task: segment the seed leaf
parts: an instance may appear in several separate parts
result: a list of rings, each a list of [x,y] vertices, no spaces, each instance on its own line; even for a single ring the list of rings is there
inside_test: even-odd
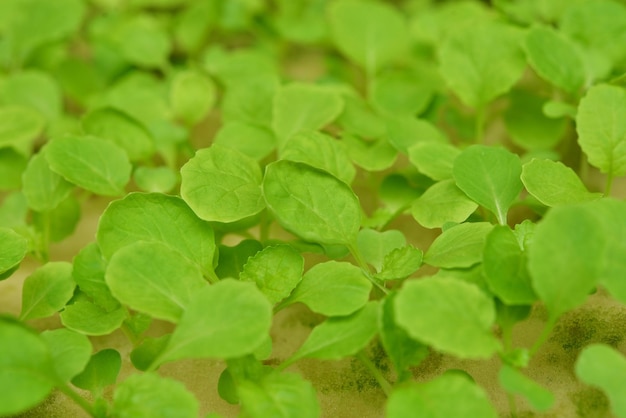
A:
[[[418,198],[413,202],[411,213],[415,220],[421,225],[427,228],[441,228],[446,222],[464,222],[479,206],[458,188],[454,180],[448,179],[436,183],[430,187]]]
[[[15,232],[11,229],[3,227],[0,227],[0,274],[2,274],[17,266],[22,261],[28,250],[28,241],[23,237]]]
[[[41,333],[41,336],[47,344],[52,360],[56,375],[61,382],[68,382],[75,376],[82,372],[89,361],[92,350],[92,345],[89,339],[84,335],[66,329],[60,328],[61,329],[47,330]]]
[[[22,310],[19,319],[24,320],[48,317],[63,308],[73,295],[74,291],[76,285],[72,277],[72,264],[65,262],[49,262],[39,268],[24,281],[24,286],[22,294]]]
[[[507,392],[524,396],[537,411],[546,411],[554,404],[555,398],[551,392],[543,387],[514,368],[505,364],[500,370],[498,377],[500,383]]]
[[[458,225],[446,230],[439,236],[435,240],[424,255],[424,262],[430,265],[443,268],[461,268],[470,267],[482,261],[485,238],[492,228],[491,224],[484,222],[477,223],[465,223]]]
[[[95,304],[85,300],[80,300],[67,306],[64,311],[60,313],[61,321],[66,328],[86,335],[93,336],[108,335],[120,327],[127,316],[126,310],[122,307],[108,311]]]

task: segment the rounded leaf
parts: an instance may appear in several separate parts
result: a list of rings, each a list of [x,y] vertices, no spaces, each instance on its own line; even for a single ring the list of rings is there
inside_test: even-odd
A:
[[[28,242],[25,238],[8,228],[0,227],[0,274],[2,274],[17,266],[22,261],[28,250]]]

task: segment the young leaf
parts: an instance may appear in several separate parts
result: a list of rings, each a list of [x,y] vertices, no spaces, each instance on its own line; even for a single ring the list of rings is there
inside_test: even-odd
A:
[[[215,249],[215,240],[213,231],[209,224],[199,219],[181,198],[155,193],[130,193],[125,198],[111,203],[101,217],[98,225],[97,240],[103,256],[108,260],[119,249],[138,241],[160,242],[181,253],[199,265],[205,277],[212,272]]]
[[[181,187],[181,196],[201,219],[220,222],[234,222],[258,213],[265,207],[261,190],[262,175],[261,170],[257,162],[251,158],[237,151],[227,147],[213,145],[209,148],[200,150],[181,169],[182,182]]]
[[[428,141],[418,143],[408,148],[408,154],[410,162],[422,173],[435,180],[446,180],[452,178],[452,170],[454,161],[461,152],[457,147],[447,143],[435,142]]]
[[[396,389],[391,395],[387,403],[386,414],[387,418],[403,418],[417,415],[421,418],[443,418],[464,416],[469,417],[494,418],[498,416],[487,395],[481,388],[464,375],[456,373],[446,373],[426,383],[416,383]]]
[[[528,400],[535,410],[543,412],[549,409],[554,404],[555,398],[551,392],[540,385],[517,370],[508,365],[504,364],[500,370],[498,375],[498,379],[501,385],[507,392],[524,396]]]
[[[384,135],[386,128],[384,119],[376,114],[361,97],[354,93],[343,95],[344,105],[344,109],[336,121],[347,133],[366,138],[380,138]]]
[[[381,74],[374,78],[371,89],[371,103],[382,113],[398,115],[415,116],[423,112],[430,102],[433,95],[433,89],[426,80],[421,79],[414,73],[407,71],[394,71]]]
[[[162,68],[166,65],[171,48],[171,44],[166,32],[162,26],[156,19],[151,17],[147,14],[141,14],[133,17],[123,24],[117,33],[114,34],[119,50],[126,59],[137,66],[151,68]]]
[[[465,149],[454,161],[453,174],[457,186],[473,200],[493,212],[497,217],[501,225],[506,224],[507,212],[513,201],[517,198],[523,187],[520,177],[522,170],[521,162],[518,156],[502,148],[491,147],[480,145],[474,145]]]
[[[443,268],[461,268],[470,267],[482,261],[484,243],[486,237],[493,227],[490,223],[483,222],[477,223],[465,223],[458,225],[446,230],[439,236],[435,240],[424,255],[424,262],[430,265]]]
[[[197,400],[185,387],[181,382],[168,378],[161,377],[152,373],[132,375],[117,386],[113,398],[113,415],[119,418],[149,418],[153,417],[174,418],[198,418],[199,405]]]
[[[580,102],[576,119],[579,138],[578,142],[592,165],[599,168],[603,172],[613,176],[626,174],[626,119],[622,117],[626,110],[626,90],[616,86],[602,84],[591,87],[585,96]]]
[[[198,266],[181,254],[161,242],[144,242],[140,241],[122,248],[115,253],[110,259],[106,271],[105,280],[114,297],[134,310],[148,314],[156,318],[167,320],[176,323],[189,304],[193,296],[207,285]]]
[[[263,159],[273,152],[276,147],[277,140],[272,131],[265,127],[242,121],[234,120],[223,124],[216,134],[213,140],[213,144],[225,147],[230,147],[258,161]]]
[[[124,188],[130,179],[131,167],[126,152],[113,143],[96,137],[66,136],[47,143],[45,156],[52,170],[62,176],[67,180],[87,190],[97,194],[111,196],[119,195],[124,193]]]
[[[259,381],[245,380],[237,385],[237,392],[243,410],[247,417],[254,418],[265,418],[269,416],[279,418],[316,418],[320,416],[320,409],[315,390],[311,383],[298,374],[273,372],[262,377]]]
[[[0,345],[0,394],[0,415],[7,416],[23,412],[33,407],[45,399],[55,386],[54,375],[54,367],[46,343],[36,334],[17,322],[4,318],[0,318]]]
[[[22,261],[28,250],[28,241],[23,237],[15,232],[11,229],[3,227],[0,227],[0,274],[2,274],[17,266]]]
[[[172,334],[166,334],[161,336],[153,338],[150,337],[144,338],[142,342],[131,351],[130,356],[131,361],[134,367],[142,371],[147,371],[152,364],[165,349]]]
[[[368,75],[374,75],[376,71],[400,57],[407,51],[409,35],[407,24],[402,15],[396,10],[388,5],[374,2],[362,2],[351,0],[343,0],[333,4],[330,9],[329,22],[333,40],[339,49],[350,59],[363,67]]]
[[[373,266],[377,272],[381,270],[386,255],[394,249],[402,247],[406,245],[406,239],[403,233],[398,230],[390,230],[382,232],[367,228],[359,231],[357,238],[357,246],[360,253],[367,262]]]
[[[325,172],[305,164],[284,160],[280,160],[267,166],[263,186],[263,191],[267,205],[274,214],[279,223],[285,228],[306,240],[324,244],[339,244],[350,245],[355,242],[360,225],[361,215],[361,209],[357,198],[350,187],[333,176]]]
[[[316,264],[305,273],[300,283],[285,302],[290,304],[298,302],[304,303],[314,312],[328,316],[339,316],[348,315],[363,307],[368,300],[372,285],[370,281],[366,278],[358,267],[346,262],[329,261],[322,263]]]
[[[519,46],[520,34],[511,26],[498,23],[482,23],[478,25],[473,25],[457,30],[448,37],[441,47],[439,53],[441,73],[449,86],[461,99],[467,105],[474,108],[482,108],[498,96],[508,91],[522,75],[526,64],[523,54]]]
[[[385,256],[382,268],[375,276],[377,279],[385,281],[390,280],[400,280],[406,278],[418,270],[422,266],[423,253],[421,250],[410,245],[408,245],[403,247],[394,249]]]
[[[576,375],[585,383],[601,388],[607,395],[611,403],[611,408],[618,418],[622,418],[626,417],[626,399],[624,398],[622,389],[626,383],[626,360],[623,355],[610,346],[599,344],[594,344],[586,346],[578,357],[575,367]]]
[[[303,131],[315,131],[321,129],[338,117],[343,108],[343,102],[339,93],[326,87],[301,83],[293,83],[279,88],[274,96],[273,107],[273,118],[272,127],[279,140],[279,148],[285,145],[292,136]]]
[[[264,340],[271,326],[272,307],[266,297],[252,284],[227,279],[198,291],[183,314],[166,348],[156,360],[155,365],[184,358],[230,358],[239,357],[253,352]]]
[[[57,378],[62,382],[68,382],[75,376],[82,372],[89,361],[92,350],[92,345],[89,339],[83,335],[66,329],[60,328],[61,329],[47,330],[41,333],[41,336],[46,343],[51,356]]]
[[[477,204],[458,188],[454,180],[448,179],[434,184],[412,203],[411,213],[415,220],[421,225],[427,228],[440,228],[448,222],[463,222],[478,208]]]
[[[396,160],[398,152],[389,142],[386,138],[381,138],[374,141],[365,141],[349,135],[344,135],[341,140],[347,147],[348,154],[353,162],[366,170],[374,172],[384,170],[392,166]]]
[[[39,268],[24,281],[24,286],[22,294],[22,310],[20,314],[20,319],[23,320],[42,318],[49,316],[62,309],[72,296],[76,285],[72,277],[72,264],[65,262],[49,262]]]
[[[176,118],[183,120],[186,124],[191,126],[196,124],[204,119],[214,104],[217,96],[216,87],[212,80],[204,74],[197,71],[189,70],[178,72],[172,81],[170,92],[170,100],[173,112]]]
[[[73,190],[74,186],[62,177],[51,170],[43,152],[40,152],[30,158],[28,165],[22,176],[22,181],[23,185],[22,190],[28,202],[29,207],[36,211],[49,211],[57,207],[69,194]]]
[[[82,389],[90,391],[96,395],[98,395],[108,386],[115,384],[122,365],[122,361],[120,353],[116,350],[112,349],[103,349],[94,354],[89,358],[85,368],[81,373],[72,379],[72,384]]]
[[[16,72],[4,81],[0,89],[0,101],[5,104],[15,105],[27,107],[37,111],[49,122],[56,120],[61,115],[62,107],[62,99],[61,92],[54,78],[45,72],[33,70],[22,71]]]
[[[39,136],[43,129],[45,121],[41,115],[34,110],[20,106],[2,106],[0,109],[0,120],[5,121],[0,128],[0,147],[11,146],[19,147],[22,146],[28,146],[30,149],[30,143]]]
[[[379,309],[378,302],[370,301],[363,308],[347,317],[338,317],[330,318],[321,324],[315,327],[305,342],[285,363],[290,364],[304,358],[314,358],[328,360],[337,360],[357,353],[365,347],[377,333]]]
[[[219,259],[215,271],[218,277],[223,278],[238,278],[244,267],[248,259],[264,248],[259,241],[248,239],[243,241],[232,247],[220,245],[218,249]]]
[[[421,142],[434,142],[447,143],[448,139],[438,128],[429,121],[408,116],[399,116],[391,115],[386,117],[387,127],[387,138],[390,144],[403,154],[408,154],[410,148]]]
[[[9,190],[18,190],[22,185],[22,174],[25,170],[29,161],[26,157],[9,147],[0,148],[0,190],[4,191]]]
[[[87,295],[93,300],[95,304],[100,306],[107,311],[111,311],[120,307],[119,303],[113,296],[108,286],[105,281],[106,262],[103,258],[98,246],[96,243],[90,243],[81,250],[73,259],[73,265],[72,276],[82,292]]]
[[[545,159],[534,159],[523,165],[522,170],[521,179],[528,192],[543,204],[550,207],[575,203],[593,200],[600,198],[602,194],[589,192],[584,185],[576,173],[570,168],[561,163]]]
[[[169,193],[175,188],[179,181],[179,173],[171,168],[163,166],[157,167],[149,167],[141,166],[136,169],[133,174],[133,178],[138,187],[143,191],[153,193]]]
[[[127,316],[126,310],[122,307],[108,311],[95,304],[88,301],[80,300],[67,306],[60,315],[61,321],[66,328],[87,335],[93,336],[108,335],[120,327]]]
[[[493,301],[482,291],[477,286],[454,279],[444,278],[427,278],[406,282],[395,299],[395,313],[398,324],[405,329],[412,338],[427,344],[440,351],[454,355],[460,358],[488,358],[500,349],[500,344],[491,331],[496,315]],[[439,319],[432,322],[433,316]]]
[[[257,287],[263,292],[272,304],[276,304],[283,299],[288,296],[301,280],[304,266],[304,260],[300,254],[289,245],[277,245],[266,248],[249,258],[247,262],[244,266],[239,278],[243,281],[250,281],[256,283]]]

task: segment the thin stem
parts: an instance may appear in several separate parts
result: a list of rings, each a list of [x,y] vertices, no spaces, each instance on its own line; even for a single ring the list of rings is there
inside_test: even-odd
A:
[[[516,402],[515,395],[511,393],[508,393],[507,396],[509,405],[510,413],[511,411],[510,417],[513,418],[517,418],[517,407]]]
[[[350,252],[353,256],[358,265],[369,280],[385,295],[389,293],[389,290],[380,283],[376,279],[373,275],[371,270],[368,264],[364,260],[357,246],[353,244],[349,244],[348,248]]]
[[[529,351],[529,357],[533,357],[540,348],[547,340],[551,333],[554,327],[556,321],[554,319],[550,318],[543,328],[542,332],[537,340],[534,344]]]
[[[50,232],[50,214],[47,210],[40,213],[41,217],[41,223],[39,249],[39,257],[44,263],[49,261]]]
[[[209,283],[214,284],[220,281],[219,277],[216,274],[213,269],[208,269],[206,273],[206,277],[209,282]]]
[[[95,411],[93,407],[87,400],[77,393],[70,387],[67,384],[63,383],[57,386],[60,391],[71,399],[92,417],[96,417]]]
[[[356,354],[356,358],[360,360],[372,374],[379,384],[381,388],[387,397],[391,394],[392,390],[392,386],[386,378],[382,374],[376,366],[363,351]]]
[[[475,144],[479,144],[484,142],[484,131],[486,115],[486,110],[485,106],[480,106],[477,111],[475,122]]]
[[[605,197],[609,197],[611,193],[612,186],[614,177],[611,171],[607,175],[607,179],[606,179],[604,195]]]
[[[268,219],[268,215],[267,210],[263,210],[261,213],[260,217],[259,232],[259,239],[261,243],[262,243],[266,242],[269,238],[269,230],[270,220]]]

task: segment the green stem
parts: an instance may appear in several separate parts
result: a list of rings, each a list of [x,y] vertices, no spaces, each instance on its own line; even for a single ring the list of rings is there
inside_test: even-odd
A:
[[[366,367],[372,374],[379,384],[381,388],[387,397],[389,397],[392,391],[392,386],[386,378],[385,378],[380,371],[364,352],[360,351],[356,356]]]
[[[41,217],[40,242],[39,243],[39,257],[44,263],[49,261],[50,232],[50,214],[47,210],[40,213]]]
[[[535,343],[529,351],[529,356],[532,358],[541,347],[547,340],[551,333],[554,327],[556,320],[551,318],[546,323],[539,337]]]
[[[485,106],[480,106],[477,111],[475,122],[475,143],[480,144],[484,142],[484,131],[486,114],[486,110]]]
[[[92,417],[96,417],[96,415],[92,405],[84,398],[77,393],[70,387],[67,384],[63,383],[57,386],[60,391],[71,399]]]
[[[385,287],[374,277],[370,268],[368,264],[364,260],[357,246],[353,244],[349,244],[348,248],[350,252],[353,256],[358,265],[367,278],[385,295],[389,294],[389,290]]]
[[[604,195],[605,197],[609,197],[611,193],[612,186],[614,177],[611,171],[607,175],[607,179],[606,179]]]
[[[509,393],[507,395],[509,405],[510,413],[511,411],[510,417],[513,418],[517,418],[517,407],[515,398],[515,394]]]
[[[214,284],[220,281],[219,277],[216,274],[213,269],[209,269],[208,268],[206,277],[209,282],[209,283]]]
[[[270,220],[268,219],[268,215],[267,210],[263,210],[261,213],[260,217],[259,232],[259,239],[261,243],[262,243],[266,242],[269,238],[269,230]]]

